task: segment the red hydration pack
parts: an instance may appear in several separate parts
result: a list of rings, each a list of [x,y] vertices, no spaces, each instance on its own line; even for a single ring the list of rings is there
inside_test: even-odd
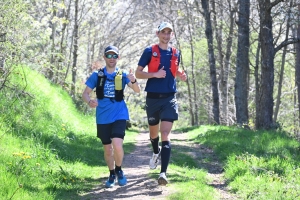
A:
[[[160,53],[159,49],[158,44],[154,44],[153,46],[152,44],[152,56],[150,61],[148,65],[148,72],[157,72],[160,64]],[[174,55],[177,53],[177,49],[173,47],[172,48],[172,57],[170,61],[171,62],[171,66],[170,69],[174,77],[176,77],[176,73],[178,69],[178,57]]]

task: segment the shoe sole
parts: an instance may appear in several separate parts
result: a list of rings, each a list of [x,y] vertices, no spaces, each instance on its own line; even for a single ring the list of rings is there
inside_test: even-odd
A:
[[[161,153],[161,149],[160,149],[157,160],[157,165],[153,168],[152,169],[149,165],[150,170],[151,168],[152,170],[157,168],[159,161],[159,160]]]
[[[109,186],[107,185],[104,186],[107,188],[113,188],[114,186],[114,184]]]
[[[168,184],[168,181],[162,177],[159,177],[158,179],[158,183],[159,185],[163,185],[164,186]]]
[[[148,167],[152,170],[157,168],[157,166],[156,166],[154,168]]]

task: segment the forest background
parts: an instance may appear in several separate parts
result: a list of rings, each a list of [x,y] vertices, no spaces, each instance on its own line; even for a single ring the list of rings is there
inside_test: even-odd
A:
[[[300,72],[300,33],[299,16],[300,6],[298,1],[268,0],[197,0],[153,0],[149,1],[143,0],[96,1],[88,0],[2,0],[0,4],[1,13],[0,22],[0,89],[8,94],[12,91],[20,91],[21,96],[23,88],[16,88],[7,81],[17,65],[25,65],[42,74],[52,83],[60,86],[70,94],[78,108],[88,114],[93,114],[82,101],[81,96],[86,78],[100,66],[104,65],[102,57],[104,48],[108,45],[118,46],[122,55],[118,65],[125,70],[136,69],[138,60],[145,47],[158,41],[154,31],[162,21],[169,21],[174,26],[174,37],[170,44],[181,50],[182,57],[180,65],[188,75],[188,82],[178,82],[178,94],[180,121],[176,126],[192,126],[204,124],[238,125],[258,129],[275,129],[279,128],[297,136],[299,132]],[[134,95],[127,91],[125,97],[130,109],[132,123],[142,127],[147,125],[144,109],[145,93]],[[138,80],[144,91],[145,81]],[[27,80],[28,84],[34,84],[34,80]]]

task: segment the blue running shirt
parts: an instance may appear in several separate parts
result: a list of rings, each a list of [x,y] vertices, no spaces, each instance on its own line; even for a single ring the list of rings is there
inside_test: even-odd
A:
[[[107,77],[104,87],[104,96],[106,96],[102,99],[98,99],[98,105],[96,108],[96,123],[99,124],[105,124],[112,123],[117,120],[129,120],[129,114],[128,109],[124,100],[120,102],[113,100],[115,92],[115,88],[114,79],[118,70],[118,68],[116,68],[115,72],[111,74],[107,74],[106,66],[104,69],[104,73]],[[92,74],[85,83],[89,88],[94,89],[96,88],[98,77],[98,71],[96,71],[92,73]],[[122,82],[123,90],[130,80],[127,77],[127,72],[123,71],[122,76]]]

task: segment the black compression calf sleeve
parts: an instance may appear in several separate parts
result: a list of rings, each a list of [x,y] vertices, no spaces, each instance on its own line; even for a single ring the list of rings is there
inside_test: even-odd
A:
[[[160,153],[159,152],[159,135],[158,137],[154,139],[150,138],[151,143],[153,148],[153,152],[156,154]]]

